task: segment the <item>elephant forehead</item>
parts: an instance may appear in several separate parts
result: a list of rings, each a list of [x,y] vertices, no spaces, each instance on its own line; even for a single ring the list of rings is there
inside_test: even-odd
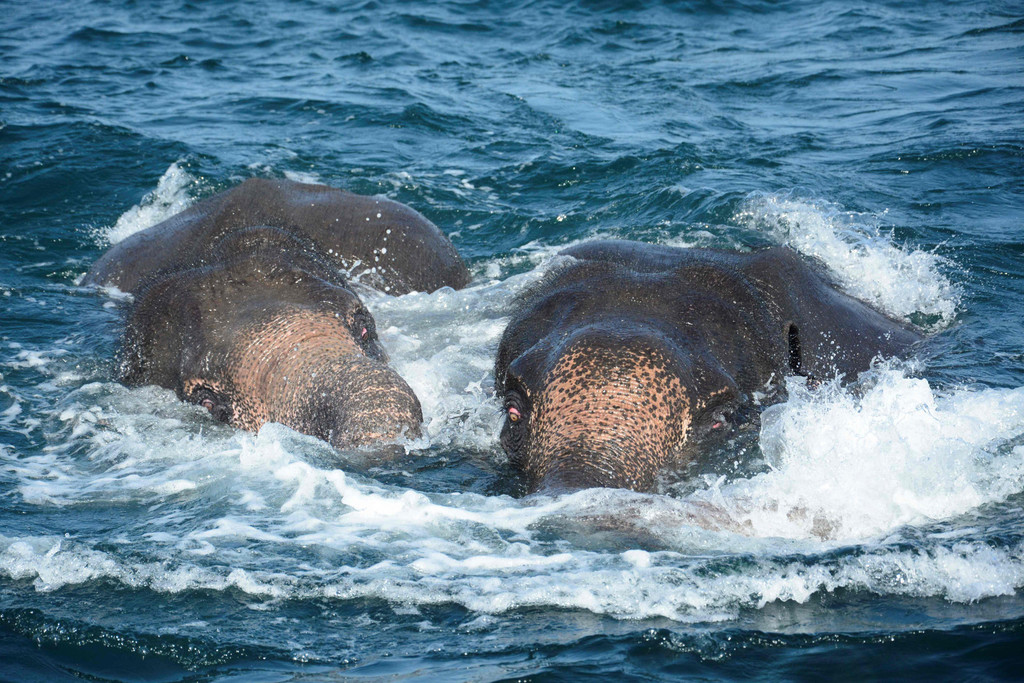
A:
[[[582,421],[600,428],[632,423],[633,428],[653,421],[668,424],[678,421],[688,408],[689,402],[682,379],[673,367],[676,363],[664,353],[654,348],[638,346],[617,348],[588,346],[576,344],[560,357],[548,375],[542,394],[540,409],[550,419],[573,422]]]
[[[132,316],[141,320],[169,318],[179,318],[181,323],[200,330],[207,334],[256,326],[286,315],[289,310],[316,309],[348,316],[362,307],[358,297],[344,285],[326,281],[302,269],[288,265],[282,266],[272,259],[242,259],[228,263],[217,263],[163,275],[138,293]]]

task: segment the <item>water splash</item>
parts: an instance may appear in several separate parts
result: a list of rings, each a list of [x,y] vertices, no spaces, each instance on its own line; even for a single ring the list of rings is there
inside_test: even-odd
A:
[[[1024,388],[1004,389],[937,391],[925,380],[908,376],[903,368],[889,365],[877,367],[852,388],[832,383],[811,392],[798,377],[788,380],[789,400],[763,411],[760,447],[770,467],[768,472],[720,486],[716,483],[694,496],[723,506],[746,533],[758,536],[854,542],[880,536],[904,525],[919,525],[953,518],[986,504],[1000,502],[1024,489],[1024,446],[1016,445],[1024,434]]]
[[[159,180],[155,189],[143,197],[141,202],[124,212],[113,226],[99,236],[111,245],[116,244],[135,233],[148,228],[188,208],[192,202],[190,190],[194,191],[199,182],[196,178],[182,168],[182,162],[173,162]]]
[[[769,469],[725,481],[721,477],[672,496],[599,489],[520,499],[463,492],[429,493],[381,482],[345,467],[321,466],[329,446],[276,424],[251,435],[211,423],[202,411],[176,401],[170,391],[100,383],[83,386],[57,407],[54,448],[10,462],[22,501],[35,507],[117,505],[138,512],[113,549],[107,537],[13,536],[0,538],[0,574],[33,583],[38,592],[102,580],[171,594],[194,590],[241,591],[259,601],[380,599],[409,608],[448,603],[485,615],[529,607],[576,609],[627,619],[663,617],[682,622],[718,622],[777,601],[808,602],[817,594],[845,589],[888,595],[935,596],[960,603],[1012,593],[1024,584],[1023,546],[1016,539],[994,546],[981,539],[932,533],[907,550],[900,529],[951,521],[984,505],[997,504],[1024,489],[1024,389],[938,391],[896,365],[877,366],[856,388],[828,384],[813,392],[793,380],[787,401],[765,411],[760,442]],[[429,441],[458,447],[489,449],[495,455],[496,409],[487,389],[474,384],[490,362],[506,301],[538,275],[532,272],[501,283],[375,301],[380,318],[395,317],[386,329],[395,363],[418,384],[447,387],[423,402]]]
[[[942,273],[951,265],[938,254],[897,246],[879,230],[874,216],[843,211],[830,202],[799,200],[787,194],[757,194],[749,196],[734,219],[745,226],[766,232],[776,242],[788,245],[805,254],[823,261],[836,276],[841,286],[854,296],[869,302],[890,315],[907,320],[916,315],[931,319],[937,327],[949,326],[955,318],[961,297],[961,290]]]

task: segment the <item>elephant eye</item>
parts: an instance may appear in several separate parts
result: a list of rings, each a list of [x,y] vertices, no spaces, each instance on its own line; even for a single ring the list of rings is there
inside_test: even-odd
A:
[[[503,448],[513,461],[522,456],[529,436],[529,430],[527,426],[527,418],[529,414],[529,409],[522,395],[515,391],[505,396],[505,406],[504,410],[506,417],[501,431],[500,442]]]
[[[206,386],[200,386],[194,390],[191,396],[191,400],[208,411],[215,419],[226,424],[230,424],[233,414],[231,403],[228,397]]]
[[[360,342],[369,342],[375,337],[373,320],[368,311],[364,309],[360,309],[355,315],[353,320],[352,329]]]

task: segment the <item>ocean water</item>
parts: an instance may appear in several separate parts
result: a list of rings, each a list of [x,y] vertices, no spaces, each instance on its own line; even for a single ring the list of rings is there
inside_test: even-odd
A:
[[[719,679],[1014,680],[1024,660],[1024,162],[1024,15],[1018,2],[556,2],[544,0],[293,2],[4,2],[0,42],[0,680],[168,681]],[[501,419],[490,366],[512,300],[556,262],[563,246],[596,237],[740,249],[785,243],[825,263],[846,290],[931,333],[910,362],[881,362],[852,386],[790,387],[787,401],[765,408],[759,423],[686,472],[667,472],[655,494],[602,489],[520,499],[497,440]],[[274,424],[253,435],[226,428],[161,388],[124,389],[112,379],[124,298],[77,286],[79,278],[109,245],[251,175],[316,181],[407,202],[448,233],[474,273],[470,288],[394,298],[363,292],[394,364],[423,400],[426,434],[392,461],[375,464]]]

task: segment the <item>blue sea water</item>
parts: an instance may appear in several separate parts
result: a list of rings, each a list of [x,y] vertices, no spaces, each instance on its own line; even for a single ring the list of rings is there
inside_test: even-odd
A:
[[[1019,678],[1024,649],[1024,79],[1024,12],[1018,2],[642,2],[462,1],[284,2],[45,0],[1,5],[0,38],[0,680],[253,681],[349,680],[810,679],[990,680]],[[656,494],[595,490],[553,497],[515,498],[497,438],[500,419],[490,367],[511,300],[556,261],[559,248],[594,236],[741,249],[785,243],[825,263],[845,289],[933,335],[912,363],[882,362],[852,387],[790,388],[788,400],[765,409],[755,433],[741,435],[696,469],[666,474]],[[109,245],[250,176],[291,177],[394,198],[418,209],[450,235],[475,277],[467,290],[391,297],[365,292],[387,350],[424,403],[425,435],[395,461],[377,465],[272,424],[254,435],[230,430],[160,388],[124,389],[112,379],[123,297],[76,286],[79,278]]]

